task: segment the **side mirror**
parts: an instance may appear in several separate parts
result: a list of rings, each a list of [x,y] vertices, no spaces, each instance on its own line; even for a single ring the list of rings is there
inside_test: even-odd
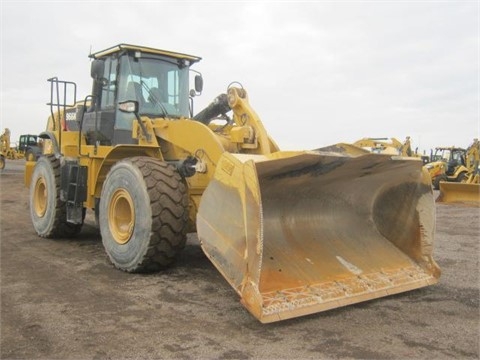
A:
[[[91,77],[96,80],[100,79],[104,77],[104,70],[105,64],[103,60],[96,59],[92,61],[91,68]]]
[[[203,89],[203,79],[201,75],[196,75],[194,80],[195,82],[195,90],[197,93],[201,93]]]

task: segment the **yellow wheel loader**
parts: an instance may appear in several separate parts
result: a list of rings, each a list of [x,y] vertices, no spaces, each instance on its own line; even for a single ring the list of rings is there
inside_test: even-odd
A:
[[[439,184],[440,194],[436,202],[449,203],[467,203],[479,206],[480,202],[480,142],[476,137],[472,144],[467,148],[465,158],[465,166],[467,170],[459,182],[449,182],[441,181]]]
[[[247,91],[236,82],[202,111],[193,115],[193,98],[202,91],[203,77],[189,68],[201,59],[192,55],[125,44],[121,44],[91,55],[92,95],[76,102],[76,83],[51,79],[51,112],[46,131],[39,135],[45,140],[44,155],[35,163],[27,162],[24,181],[30,190],[30,211],[34,228],[40,237],[70,237],[81,231],[86,209],[94,210],[99,223],[103,245],[113,265],[127,272],[156,271],[171,265],[185,244],[187,232],[195,232],[206,255],[239,295],[244,306],[261,322],[271,322],[317,312],[427,286],[437,282],[441,272],[432,257],[435,223],[434,201],[429,177],[419,160],[397,156],[373,154],[352,145],[340,144],[309,151],[280,151],[249,102]],[[195,89],[189,90],[190,73],[195,80]]]

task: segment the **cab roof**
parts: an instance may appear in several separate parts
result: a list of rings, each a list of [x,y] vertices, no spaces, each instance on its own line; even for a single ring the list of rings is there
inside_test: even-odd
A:
[[[90,58],[97,59],[104,57],[123,50],[139,51],[143,53],[162,55],[177,59],[181,59],[188,60],[192,63],[200,61],[201,57],[165,50],[152,48],[148,47],[128,44],[120,44],[94,53],[89,55]]]

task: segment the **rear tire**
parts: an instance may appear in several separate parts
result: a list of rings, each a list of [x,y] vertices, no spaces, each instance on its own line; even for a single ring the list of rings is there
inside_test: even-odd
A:
[[[135,157],[120,161],[112,167],[103,185],[99,208],[99,221],[103,244],[108,255],[115,267],[128,272],[149,272],[156,271],[171,265],[185,245],[188,219],[188,199],[187,188],[177,170],[172,166],[164,162],[148,157]]]
[[[5,167],[5,158],[2,156],[0,156],[0,170],[3,170]]]
[[[41,157],[35,166],[32,176],[30,188],[30,211],[32,222],[37,233],[41,237],[49,238],[72,237],[79,233],[83,224],[71,224],[66,221],[66,203],[60,199],[60,160],[56,159],[54,155],[49,156]]]

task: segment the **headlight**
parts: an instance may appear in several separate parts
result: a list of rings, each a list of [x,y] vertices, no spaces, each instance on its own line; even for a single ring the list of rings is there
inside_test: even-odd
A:
[[[123,112],[131,113],[135,113],[139,111],[138,110],[139,105],[137,101],[133,101],[129,100],[128,101],[120,102],[118,105],[119,110],[120,110]]]

